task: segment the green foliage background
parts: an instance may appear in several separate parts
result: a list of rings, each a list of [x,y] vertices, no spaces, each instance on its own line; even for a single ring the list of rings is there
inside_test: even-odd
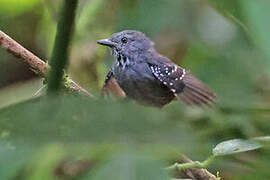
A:
[[[270,2],[266,0],[143,0],[81,0],[77,11],[73,41],[71,47],[69,67],[68,72],[76,82],[95,94],[98,98],[92,99],[75,95],[65,95],[53,98],[32,96],[42,85],[42,81],[18,60],[0,48],[0,179],[148,179],[168,179],[173,176],[162,169],[172,164],[183,154],[194,160],[203,160],[207,158],[216,144],[225,140],[236,138],[249,138],[269,135],[270,127],[269,121],[270,113],[270,83],[269,77],[270,63],[270,26],[268,22],[270,15]],[[206,109],[188,108],[176,101],[162,109],[157,109],[138,105],[134,102],[106,100],[99,98],[99,92],[106,74],[113,60],[108,50],[95,44],[97,40],[108,37],[113,33],[125,29],[136,29],[144,32],[153,39],[158,50],[178,64],[187,68],[217,92],[219,102],[216,109]],[[62,1],[48,0],[0,0],[0,29],[45,60],[50,59],[56,30],[56,26]],[[219,159],[207,169],[215,174],[218,170],[223,179],[270,179],[268,167],[270,155],[268,147],[257,151],[237,154]]]

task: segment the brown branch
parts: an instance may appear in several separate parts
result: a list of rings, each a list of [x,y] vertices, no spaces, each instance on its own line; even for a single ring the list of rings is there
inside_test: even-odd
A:
[[[197,180],[218,180],[218,178],[214,175],[210,173],[207,169],[201,168],[189,168],[191,169],[181,170],[181,172],[190,178]],[[180,161],[180,163],[192,163],[193,161],[188,158],[184,156],[183,155]]]
[[[6,34],[0,30],[0,46],[4,49],[8,51],[8,52],[21,59],[26,63],[29,64],[32,69],[40,76],[44,78],[46,77],[46,75],[50,68],[50,66],[43,61],[38,57],[22,46]],[[76,92],[81,92],[86,95],[92,97],[93,95],[88,92],[88,91],[81,87],[76,83],[72,80],[70,78],[66,77],[64,80],[65,87],[71,90],[78,91]]]

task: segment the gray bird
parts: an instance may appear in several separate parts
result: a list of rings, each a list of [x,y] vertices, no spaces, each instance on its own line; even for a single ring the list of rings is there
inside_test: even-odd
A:
[[[162,107],[175,99],[179,99],[188,105],[211,105],[215,100],[216,96],[207,86],[194,76],[187,70],[177,65],[167,58],[158,53],[154,47],[154,43],[144,34],[138,31],[128,30],[127,30],[113,34],[111,38],[100,40],[97,43],[112,48],[112,53],[116,60],[111,69],[107,75],[103,89],[106,94],[113,94],[122,97],[127,97],[135,100],[142,104],[160,107]]]

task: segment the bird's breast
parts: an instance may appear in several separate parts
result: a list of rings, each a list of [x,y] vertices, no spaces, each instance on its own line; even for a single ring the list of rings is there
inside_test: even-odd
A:
[[[154,77],[146,63],[138,63],[140,64],[135,64],[128,66],[119,66],[116,64],[113,69],[114,74],[117,81],[120,86],[124,91],[128,97],[136,100],[145,104],[148,104],[157,106],[161,106],[170,102],[174,97],[173,93],[165,86],[162,84]]]

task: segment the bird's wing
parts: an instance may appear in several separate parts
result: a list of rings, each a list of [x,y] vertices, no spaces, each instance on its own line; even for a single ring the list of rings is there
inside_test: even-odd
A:
[[[126,96],[125,92],[123,91],[114,77],[112,70],[111,72],[110,70],[105,79],[104,85],[102,89],[103,95],[116,97],[119,98],[125,98]]]
[[[216,95],[202,82],[194,76],[188,71],[186,69],[182,68],[171,62],[171,63],[165,62],[167,63],[148,63],[150,69],[152,73],[155,77],[172,91],[178,99],[181,99],[185,104],[192,105],[212,105],[216,98]]]

